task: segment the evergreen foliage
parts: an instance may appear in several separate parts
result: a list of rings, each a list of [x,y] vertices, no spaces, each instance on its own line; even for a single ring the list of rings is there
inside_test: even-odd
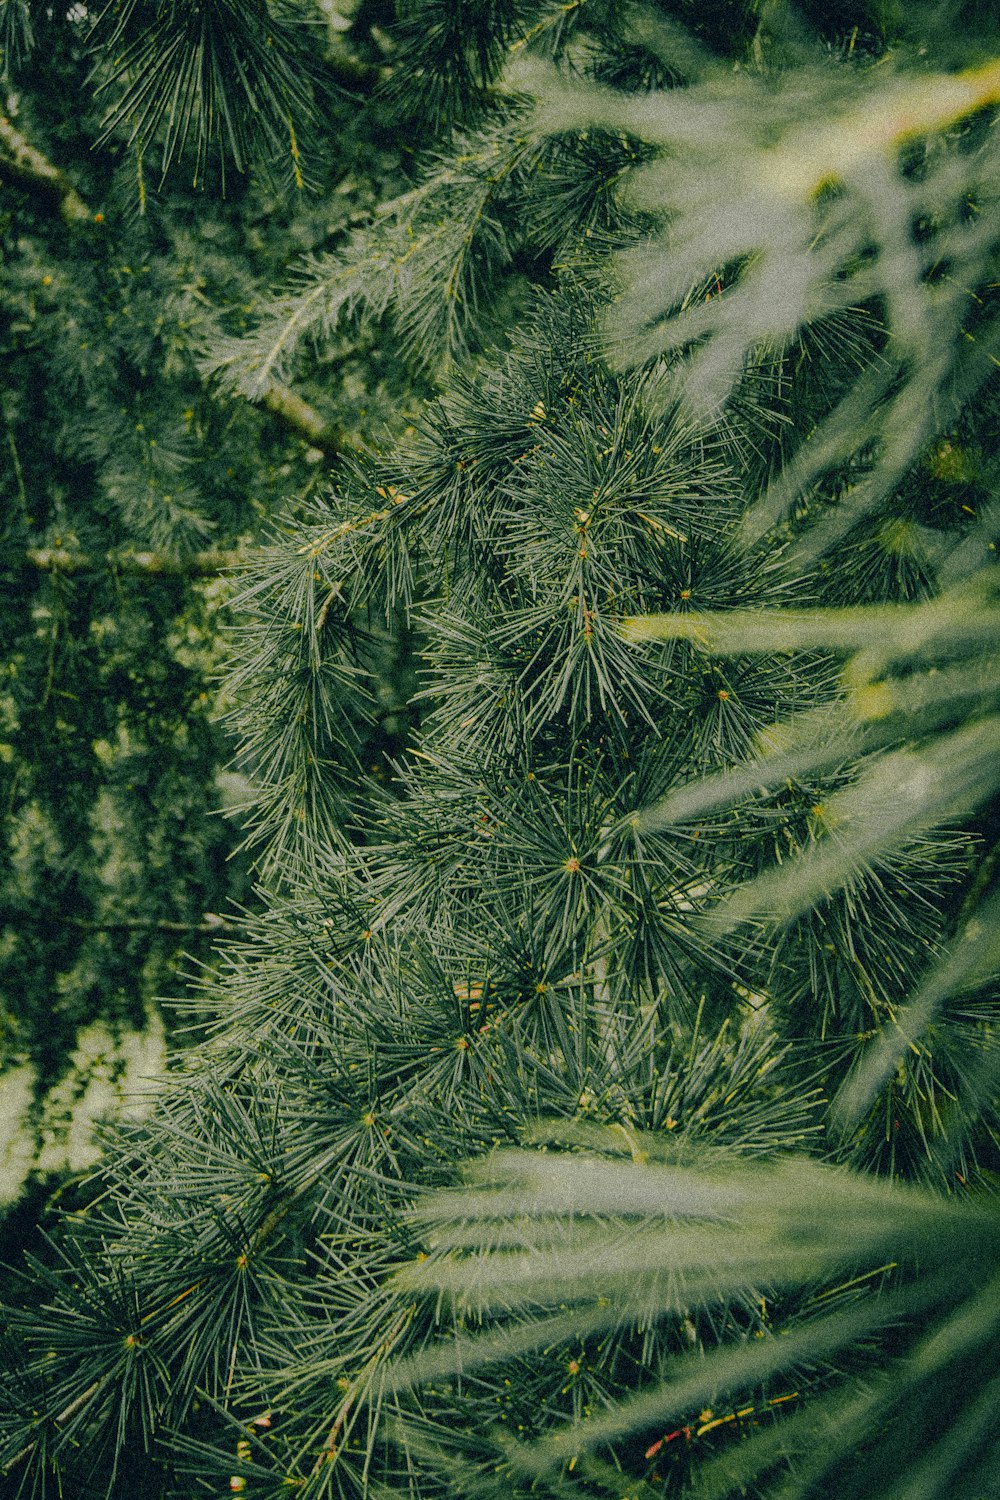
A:
[[[196,205],[181,187],[141,202],[135,160],[102,138],[100,103],[93,100],[85,19],[9,3],[2,10],[5,26],[32,25],[7,41],[8,76],[0,136],[3,382],[0,443],[2,682],[0,689],[0,1060],[3,1066],[0,1204],[15,1197],[28,1175],[90,1165],[94,1152],[86,1126],[163,1065],[163,1026],[154,1002],[178,987],[180,965],[204,964],[233,900],[253,900],[245,860],[229,861],[240,831],[218,815],[224,803],[240,803],[244,778],[221,774],[233,751],[218,723],[219,617],[233,589],[223,575],[291,487],[308,491],[338,448],[356,441],[361,409],[389,420],[397,400],[368,349],[332,350],[344,385],[311,405],[312,388],[268,390],[266,412],[213,398],[197,365],[207,338],[248,320],[248,310],[291,253],[324,244],[398,183],[398,152],[356,134],[346,104],[329,114],[321,138],[339,145],[351,166],[350,196],[286,205],[266,184]]]
[[[263,900],[191,1006],[204,1038],[179,1056],[150,1116],[116,1130],[91,1203],[56,1226],[8,1311],[9,1372],[0,1449],[9,1494],[196,1496],[567,1495],[984,1496],[994,1492],[997,1135],[995,857],[996,698],[993,294],[996,277],[996,26],[926,64],[944,29],[938,10],[852,12],[827,52],[790,6],[585,5],[414,2],[387,34],[387,109],[441,125],[424,177],[329,255],[317,256],[245,336],[210,339],[203,364],[227,390],[261,402],[298,373],[307,347],[380,322],[434,396],[394,446],[348,458],[281,521],[239,581],[229,680]],[[414,656],[419,724],[401,754],[373,762],[369,724],[384,708],[385,661]],[[167,163],[184,140],[161,109],[158,136]]]

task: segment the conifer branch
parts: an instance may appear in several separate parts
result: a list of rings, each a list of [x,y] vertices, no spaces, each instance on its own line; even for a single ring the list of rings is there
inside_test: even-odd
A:
[[[318,411],[291,389],[277,381],[271,381],[261,397],[261,404],[269,411],[278,417],[291,429],[306,439],[311,446],[321,450],[329,456],[336,456],[346,448],[358,447],[341,429],[331,426]]]
[[[161,552],[135,552],[113,551],[101,556],[57,546],[25,549],[27,562],[40,570],[64,574],[110,569],[130,573],[192,578],[213,576],[237,566],[244,560],[243,554],[234,551],[208,550],[182,556],[174,556]]]
[[[37,148],[33,147],[6,116],[0,114],[0,145],[6,154],[0,155],[0,178],[6,177],[34,190],[42,197],[55,201],[64,220],[70,226],[83,222],[94,222],[95,216],[64,173],[47,159]]]
[[[464,351],[479,315],[479,298],[488,284],[488,271],[509,264],[515,245],[505,203],[538,156],[539,146],[513,118],[499,131],[470,133],[463,138],[461,155],[451,162],[435,161],[424,183],[379,208],[369,227],[355,231],[337,252],[311,256],[301,263],[291,287],[272,301],[257,326],[245,335],[220,337],[199,363],[204,374],[216,377],[222,388],[268,406],[299,426],[287,405],[283,385],[305,338],[328,337],[347,320],[392,321],[403,352],[414,368],[426,372]]]
[[[261,305],[248,335],[205,337],[199,368],[330,454],[348,444],[290,385],[305,341],[336,359],[344,325],[378,328],[440,392],[407,442],[301,499],[254,554],[209,553],[194,484],[167,508],[187,446],[135,444],[158,483],[125,484],[126,423],[84,437],[117,461],[120,554],[50,521],[22,570],[196,573],[206,557],[242,564],[225,701],[242,769],[230,792],[257,863],[262,912],[221,919],[219,895],[108,899],[100,911],[53,918],[55,932],[232,932],[195,1005],[206,1036],[167,1077],[147,1117],[117,1136],[86,1223],[67,1222],[64,1261],[13,1320],[19,1411],[0,1420],[23,1489],[254,1490],[493,1497],[556,1472],[567,1496],[602,1483],[586,1454],[600,1438],[619,1493],[673,1482],[683,1441],[705,1493],[785,1490],[784,1461],[803,1492],[872,1492],[871,1500],[976,1500],[994,1470],[995,1216],[976,1205],[997,1142],[995,1003],[975,987],[997,967],[995,869],[985,864],[964,908],[1000,738],[1000,610],[981,555],[995,538],[992,351],[1000,162],[969,110],[1000,96],[994,65],[948,79],[951,103],[918,70],[775,60],[773,78],[741,65],[681,67],[619,7],[574,0],[413,0],[393,37],[399,103],[453,131],[423,178]],[[218,123],[196,77],[160,56],[192,6],[180,0],[117,77],[181,153],[185,140],[244,161],[261,139],[284,151],[284,100],[297,103],[294,35],[243,85],[225,72],[247,50],[236,10],[206,58],[234,115],[270,88],[269,119]],[[534,124],[518,98],[481,108],[511,51],[556,59]],[[118,853],[117,802],[90,821],[96,858]],[[810,1372],[796,1393],[736,1401],[791,1365]],[[71,841],[40,820],[24,830],[52,864]],[[939,1418],[943,1381],[968,1396],[968,1415]],[[788,566],[818,536],[829,562],[813,571]],[[129,970],[128,942],[85,945]],[[791,1153],[833,1156],[839,1167],[773,1160]],[[506,355],[490,350],[501,320],[513,326]],[[846,543],[834,552],[824,529],[835,512]],[[760,7],[738,0],[745,40]],[[524,1129],[536,1151],[507,1154]],[[868,1360],[899,1360],[875,1381]]]
[[[236,931],[235,925],[212,913],[206,913],[202,920],[186,922],[162,920],[131,919],[107,922],[99,922],[66,916],[62,918],[65,923],[93,933],[110,932],[151,931],[183,935],[193,933],[212,934]]]
[[[347,1441],[353,1424],[347,1425],[359,1396],[363,1396],[370,1387],[377,1372],[394,1355],[402,1337],[411,1323],[417,1310],[415,1304],[405,1307],[384,1338],[370,1356],[356,1379],[351,1383],[351,1387],[335,1416],[323,1448],[316,1459],[311,1470],[312,1475],[319,1473],[325,1465],[333,1463],[337,1458],[339,1450]]]

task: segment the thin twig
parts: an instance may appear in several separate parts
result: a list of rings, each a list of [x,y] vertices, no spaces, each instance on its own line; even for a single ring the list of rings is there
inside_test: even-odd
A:
[[[151,931],[181,934],[195,933],[210,934],[235,931],[236,925],[215,914],[206,914],[202,920],[185,922],[165,920],[130,919],[108,922],[100,922],[65,916],[61,920],[67,924],[78,927],[88,932]]]
[[[99,1391],[108,1378],[103,1375],[51,1419],[57,1427],[62,1427],[81,1411]],[[28,1458],[37,1446],[37,1438],[27,1444],[0,1469],[0,1473],[7,1475]]]

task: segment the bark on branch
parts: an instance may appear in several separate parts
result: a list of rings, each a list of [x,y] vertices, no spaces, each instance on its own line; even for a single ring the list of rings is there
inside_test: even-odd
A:
[[[180,556],[154,552],[110,552],[103,555],[94,555],[61,547],[26,548],[25,555],[29,563],[39,569],[66,574],[109,569],[122,572],[175,577],[209,577],[237,566],[245,560],[244,554],[233,551],[211,550]]]
[[[261,400],[261,404],[316,448],[331,456],[335,456],[347,448],[357,449],[357,445],[340,429],[329,425],[319,412],[289,388],[277,382],[271,383]]]
[[[63,921],[87,932],[100,933],[143,931],[158,932],[180,935],[196,934],[215,935],[237,930],[236,925],[213,913],[206,913],[202,919],[185,922],[166,920],[148,920],[138,919],[107,922],[98,922],[64,916]]]
[[[95,221],[95,216],[64,173],[50,162],[37,148],[33,147],[6,116],[0,114],[0,178],[5,177],[31,189],[57,206],[65,222],[69,225]]]

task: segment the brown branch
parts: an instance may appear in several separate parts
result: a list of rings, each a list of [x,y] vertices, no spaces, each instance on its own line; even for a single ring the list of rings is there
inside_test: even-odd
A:
[[[0,176],[14,180],[56,203],[65,222],[70,225],[85,222],[94,222],[96,217],[63,172],[27,141],[6,116],[0,114],[0,143],[6,155],[0,153]]]
[[[176,577],[209,577],[237,566],[245,560],[243,553],[219,550],[204,551],[181,556],[155,552],[110,552],[102,556],[57,546],[26,549],[25,555],[28,562],[39,569],[68,574],[109,568],[117,571]]]
[[[380,1363],[393,1353],[416,1311],[416,1307],[412,1305],[404,1308],[385,1338],[368,1359],[358,1376],[354,1380],[334,1419],[323,1448],[314,1463],[310,1474],[315,1475],[325,1465],[335,1461],[338,1451],[338,1440],[359,1395],[363,1395],[365,1390],[376,1374]],[[349,1435],[349,1431],[344,1433],[344,1442]]]
[[[185,922],[162,920],[130,919],[108,922],[100,922],[66,916],[62,917],[62,921],[88,932],[107,932],[152,931],[184,935],[192,933],[211,934],[235,931],[236,925],[213,913],[206,913],[201,920]]]
[[[316,448],[331,456],[335,456],[346,448],[357,449],[359,445],[342,430],[329,424],[319,412],[288,387],[278,382],[272,382],[261,399],[261,404]]]

